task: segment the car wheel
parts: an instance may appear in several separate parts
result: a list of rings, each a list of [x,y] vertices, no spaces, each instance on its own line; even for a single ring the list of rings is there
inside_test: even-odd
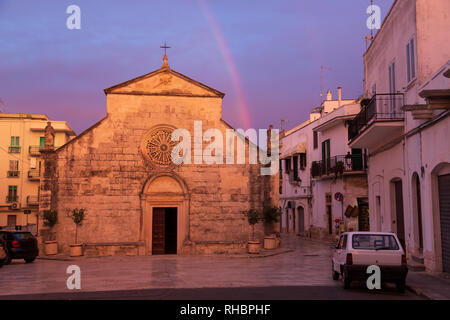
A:
[[[342,275],[344,285],[344,289],[348,289],[350,288],[351,280],[346,271],[344,271]]]
[[[339,278],[339,273],[334,270],[334,265],[332,261],[332,279],[334,280],[338,280]]]
[[[31,258],[26,258],[24,259],[26,263],[32,263],[35,259],[35,257]]]
[[[406,280],[401,280],[396,283],[397,290],[401,293],[404,293],[406,288]]]

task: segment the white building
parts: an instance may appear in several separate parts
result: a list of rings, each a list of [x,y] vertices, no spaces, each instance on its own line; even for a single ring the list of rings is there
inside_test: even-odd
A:
[[[315,238],[334,239],[336,232],[336,219],[342,220],[348,230],[368,230],[367,185],[365,158],[363,150],[351,149],[347,146],[348,136],[346,122],[352,119],[361,109],[359,101],[353,100],[342,100],[340,87],[338,89],[338,99],[333,101],[331,91],[327,93],[327,98],[320,107],[313,110],[310,115],[310,119],[302,123],[290,130],[284,131],[280,140],[281,145],[280,206],[282,210],[281,223],[281,231],[287,233],[294,233]],[[343,195],[343,201],[338,201],[334,196],[339,193]]]
[[[449,33],[450,27],[450,0],[396,0],[381,27],[364,56],[366,105],[349,126],[349,144],[351,148],[367,149],[369,157],[369,171],[368,178],[369,190],[370,226],[373,231],[394,231],[405,244],[409,260],[418,267],[425,265],[427,270],[450,272],[450,144],[448,140],[450,133],[450,121],[449,117],[450,99],[449,69],[450,49]]]

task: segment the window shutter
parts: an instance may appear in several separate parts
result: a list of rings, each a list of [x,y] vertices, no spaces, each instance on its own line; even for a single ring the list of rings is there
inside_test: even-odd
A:
[[[414,79],[415,77],[415,60],[414,43],[414,39],[411,39],[410,50],[411,55],[410,53],[411,59],[410,57],[411,69],[411,79]]]

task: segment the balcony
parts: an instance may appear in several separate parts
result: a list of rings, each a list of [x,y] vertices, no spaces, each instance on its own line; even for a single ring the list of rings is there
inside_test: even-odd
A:
[[[27,196],[27,206],[29,207],[34,206],[38,206],[39,202],[39,197],[37,196]]]
[[[402,133],[404,126],[404,111],[402,110],[403,104],[403,94],[375,94],[368,104],[364,106],[358,115],[354,119],[349,122],[348,133],[349,145],[353,148],[369,148],[373,147]]]
[[[18,178],[20,175],[20,171],[19,171],[13,170],[15,171],[7,171],[7,177],[10,178]]]
[[[34,169],[28,171],[28,179],[31,181],[36,181],[40,180],[40,170]]]
[[[324,161],[316,161],[312,162],[311,170],[311,174],[313,178],[326,177],[330,175],[335,175],[336,177],[339,175],[345,175],[365,172],[367,169],[367,164],[365,156],[361,154],[350,154],[346,155],[342,155],[331,157]]]
[[[40,154],[40,152],[43,148],[43,146],[29,146],[29,153],[30,155],[39,156]]]
[[[21,147],[19,146],[9,146],[8,148],[8,152],[11,153],[20,153],[21,151]]]
[[[18,202],[19,198],[17,195],[7,195],[6,198],[6,203],[11,203]]]

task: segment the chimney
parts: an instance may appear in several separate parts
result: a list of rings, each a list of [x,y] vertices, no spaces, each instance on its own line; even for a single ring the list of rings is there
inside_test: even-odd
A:
[[[327,99],[327,101],[331,101],[332,99],[332,94],[330,90],[328,90],[327,95],[326,101]]]
[[[336,88],[338,89],[338,104],[339,108],[341,106],[342,96],[342,88],[340,87]]]

